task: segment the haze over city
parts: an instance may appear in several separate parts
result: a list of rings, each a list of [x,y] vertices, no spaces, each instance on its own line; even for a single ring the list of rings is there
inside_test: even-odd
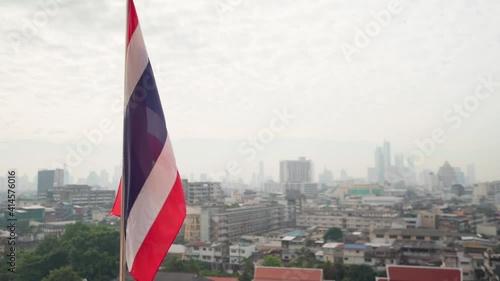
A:
[[[500,64],[500,1],[491,0],[426,1],[422,0],[283,0],[261,1],[237,0],[109,0],[103,1],[29,0],[4,2],[0,14],[0,109],[0,281],[129,281],[195,280],[200,281],[443,281],[500,281]]]
[[[459,167],[474,161],[480,179],[493,180],[498,169],[500,133],[496,125],[500,120],[498,112],[500,74],[498,70],[500,39],[498,18],[489,16],[500,10],[500,4],[493,1],[424,2],[402,1],[400,13],[392,15],[390,24],[382,29],[365,47],[346,57],[345,46],[356,46],[356,32],[374,19],[372,14],[388,9],[385,1],[350,1],[341,5],[334,1],[257,3],[247,1],[222,14],[216,2],[197,1],[193,2],[148,0],[137,3],[137,9],[147,20],[142,25],[163,103],[180,171],[184,174],[209,172],[223,168],[228,161],[238,158],[244,168],[242,174],[246,181],[257,168],[259,159],[265,161],[270,174],[277,177],[279,159],[293,159],[302,155],[314,160],[316,168],[325,166],[335,171],[345,169],[354,176],[362,177],[372,162],[373,147],[385,138],[393,143],[393,150],[408,154],[417,149],[415,141],[430,137],[434,129],[442,129],[447,137],[421,167],[435,169],[447,160]],[[0,27],[7,43],[0,48],[0,59],[4,61],[0,85],[4,117],[1,123],[0,154],[4,157],[0,169],[15,167],[32,176],[41,168],[56,168],[54,162],[64,164],[68,146],[75,149],[79,143],[88,139],[83,132],[98,129],[103,119],[110,122],[110,130],[72,172],[75,176],[85,177],[90,170],[113,169],[121,160],[122,119],[123,39],[123,1],[87,2],[64,2],[57,13],[30,38],[21,40],[18,36],[36,9],[29,0],[5,3],[3,10],[5,24]],[[285,108],[295,116],[286,127],[249,163],[238,151],[239,145],[268,127],[274,111]],[[492,94],[463,116],[456,108],[482,84],[481,79],[491,81]]]

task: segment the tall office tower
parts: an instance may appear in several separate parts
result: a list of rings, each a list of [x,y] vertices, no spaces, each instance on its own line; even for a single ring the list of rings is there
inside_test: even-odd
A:
[[[50,189],[54,187],[63,186],[64,184],[64,170],[60,169],[57,169],[53,170],[42,170],[38,172],[37,181],[37,195],[40,196],[45,195],[49,188]]]
[[[91,186],[98,186],[99,184],[99,178],[96,172],[95,171],[91,171],[88,176],[86,180],[87,184]]]
[[[369,183],[373,183],[378,182],[378,178],[376,169],[371,167],[370,167],[368,168],[367,169],[367,182]]]
[[[438,181],[441,187],[450,187],[454,184],[457,183],[457,179],[455,171],[455,170],[447,161],[439,168],[437,176],[438,176]]]
[[[263,161],[260,161],[259,164],[259,169],[258,180],[258,184],[259,186],[263,184],[265,182],[265,178],[264,165]]]
[[[308,160],[304,157],[299,157],[299,160],[284,160],[280,162],[280,183],[293,182],[312,182],[313,180],[312,171],[313,169],[311,160]]]
[[[104,187],[108,187],[109,185],[109,172],[108,174],[107,170],[101,170],[100,174],[99,175],[99,185]]]
[[[459,167],[453,167],[456,175],[456,179],[457,183],[462,185],[465,184],[465,175]]]
[[[377,176],[377,180],[379,183],[384,181],[385,177],[385,165],[383,149],[380,146],[376,148],[375,153],[375,168]]]
[[[320,175],[319,173],[319,177],[318,181],[323,184],[332,184],[334,180],[333,172],[330,170],[326,169],[326,167],[325,167],[323,172]]]
[[[404,154],[402,153],[397,153],[399,154],[395,154],[395,165],[397,168],[401,168],[405,167],[404,158]]]
[[[346,181],[348,180],[348,176],[346,171],[344,170],[346,169],[342,169],[340,173],[341,181]]]
[[[475,169],[475,165],[473,164],[468,164],[466,168],[466,172],[467,184],[475,184],[476,182]]]
[[[66,185],[70,183],[70,179],[69,172],[67,168],[67,166],[68,165],[64,164],[64,174],[63,185]]]
[[[384,141],[383,146],[383,152],[384,166],[385,170],[389,170],[391,166],[391,154],[390,143],[386,141]]]

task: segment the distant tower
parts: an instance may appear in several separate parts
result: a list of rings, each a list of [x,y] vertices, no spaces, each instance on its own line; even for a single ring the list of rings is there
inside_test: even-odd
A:
[[[471,185],[476,183],[475,166],[474,164],[468,164],[466,168],[466,172],[467,184],[469,184]]]
[[[377,181],[380,183],[384,181],[385,177],[385,164],[383,150],[380,146],[378,146],[375,151],[375,168],[377,177]]]
[[[389,170],[391,166],[391,152],[390,143],[386,141],[384,141],[383,146],[383,150],[384,168],[385,170]]]
[[[37,196],[46,196],[46,192],[50,189],[54,187],[64,186],[64,171],[61,169],[56,169],[54,170],[42,170],[38,171],[37,182]]]
[[[312,161],[308,159],[307,161],[305,157],[301,157],[297,160],[282,160],[280,163],[280,183],[295,182],[312,182],[313,178],[312,169]]]
[[[265,178],[264,165],[263,161],[260,161],[259,164],[259,169],[258,180],[258,184],[261,185],[265,182]]]
[[[342,169],[341,172],[341,176],[340,174],[341,178],[341,181],[346,181],[348,180],[348,176],[346,171],[344,170],[346,169]]]
[[[441,187],[450,187],[454,184],[457,183],[457,179],[455,171],[455,169],[446,161],[439,169],[437,174],[438,178],[438,182],[440,183]]]
[[[69,172],[67,168],[67,164],[65,163],[64,163],[63,167],[64,173],[63,171],[64,176],[63,181],[63,185],[67,185],[70,184],[70,179]]]
[[[402,153],[397,153],[399,154],[395,154],[395,165],[397,168],[401,168],[405,167],[404,158],[404,154]]]

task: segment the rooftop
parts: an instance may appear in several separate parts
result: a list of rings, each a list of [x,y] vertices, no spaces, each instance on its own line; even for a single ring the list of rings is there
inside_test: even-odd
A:
[[[344,249],[353,250],[364,250],[367,246],[368,245],[362,244],[345,244],[344,247]]]
[[[321,269],[311,269],[293,268],[271,267],[261,267],[257,266],[255,269],[254,281],[322,281],[323,273]]]
[[[449,236],[458,237],[462,234],[457,233],[453,233],[447,232],[441,230],[429,229],[420,229],[416,228],[418,229],[377,229],[373,230],[374,235],[375,234],[383,234],[387,233],[391,235],[399,235],[420,236]]]

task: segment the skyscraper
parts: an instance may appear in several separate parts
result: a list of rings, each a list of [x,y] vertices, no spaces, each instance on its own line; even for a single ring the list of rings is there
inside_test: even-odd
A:
[[[312,182],[313,178],[312,177],[312,171],[313,169],[311,160],[308,160],[304,157],[299,157],[299,160],[284,160],[280,162],[280,183],[293,182]]]
[[[68,165],[64,164],[64,174],[63,185],[66,185],[70,183],[70,179],[69,172],[67,168],[67,166]]]
[[[385,177],[385,166],[384,155],[382,147],[378,146],[375,151],[375,167],[377,178],[377,180],[379,183],[384,181]]]
[[[404,154],[402,153],[397,153],[399,154],[395,154],[395,166],[399,169],[405,166],[404,159]]]
[[[37,195],[40,196],[45,195],[48,190],[48,189],[59,186],[63,186],[64,184],[64,170],[60,169],[57,169],[53,170],[44,170],[38,171],[37,182]]]
[[[383,147],[384,170],[389,170],[391,166],[391,152],[390,143],[384,140]]]
[[[438,176],[438,181],[441,187],[450,187],[454,184],[457,183],[457,179],[455,171],[455,170],[447,161],[439,168],[437,176]]]
[[[475,184],[476,182],[475,169],[475,165],[473,164],[468,164],[466,168],[466,172],[467,184]]]
[[[264,165],[263,161],[260,161],[259,164],[259,169],[258,180],[258,184],[259,186],[263,184],[265,182],[265,178]]]
[[[319,182],[323,184],[332,184],[334,180],[333,172],[329,170],[325,169],[327,168],[325,167],[323,172],[320,174],[319,175]]]

